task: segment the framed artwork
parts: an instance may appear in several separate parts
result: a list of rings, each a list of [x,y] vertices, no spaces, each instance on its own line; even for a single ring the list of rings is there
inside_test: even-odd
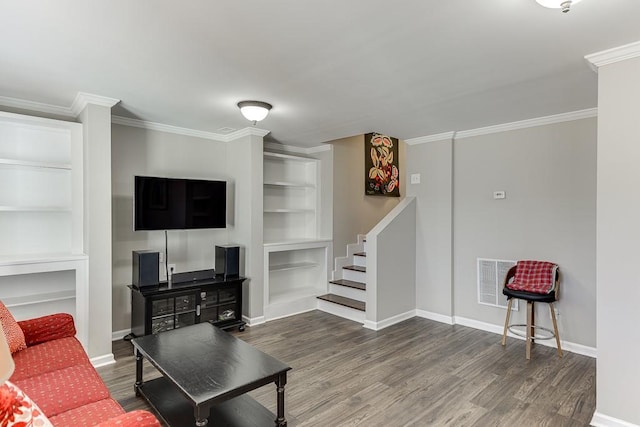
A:
[[[365,194],[392,197],[400,197],[400,188],[398,156],[398,139],[377,133],[365,134]]]

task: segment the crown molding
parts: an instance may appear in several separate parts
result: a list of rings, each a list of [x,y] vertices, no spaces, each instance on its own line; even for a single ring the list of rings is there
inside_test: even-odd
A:
[[[228,134],[221,134],[168,125],[160,123],[147,121],[119,116],[112,116],[112,123],[121,125],[146,129],[181,135],[194,137],[222,142],[229,142],[245,136],[253,135],[263,137],[269,133],[268,130],[252,127],[244,128]]]
[[[321,145],[307,148],[306,150],[307,154],[310,154],[322,152],[329,151],[332,149],[332,145],[328,144],[323,144],[325,145]]]
[[[114,115],[112,118],[112,123],[127,126],[170,133],[207,139],[223,142],[227,142],[226,135],[219,134],[180,127],[168,125],[160,123],[135,119]]]
[[[74,116],[78,116],[85,109],[88,104],[91,104],[103,106],[110,108],[120,102],[120,99],[111,98],[93,94],[82,92],[78,92],[70,108]]]
[[[639,41],[587,55],[584,57],[589,63],[592,69],[597,72],[599,67],[610,64],[637,57],[640,57],[640,41]]]
[[[0,96],[0,105],[12,108],[34,111],[71,118],[75,117],[70,107],[66,107],[26,100],[2,96]]]
[[[271,131],[254,127],[247,127],[222,136],[225,138],[225,142],[229,142],[247,136],[254,136],[263,137],[267,135]]]
[[[67,107],[20,99],[0,96],[0,105],[14,108],[40,112],[48,114],[56,115],[65,117],[76,118],[85,107],[89,104],[93,104],[105,106],[110,108],[117,104],[120,100],[87,93],[83,92],[79,92],[70,107]]]
[[[502,132],[521,129],[546,125],[582,119],[589,118],[597,116],[597,108],[593,108],[583,110],[536,118],[502,124],[469,130],[456,132],[455,139],[460,139],[477,136]]]
[[[447,140],[452,140],[455,138],[456,132],[452,131],[451,132],[447,132],[425,136],[407,139],[405,141],[406,144],[411,145],[415,145],[427,143],[436,142]]]

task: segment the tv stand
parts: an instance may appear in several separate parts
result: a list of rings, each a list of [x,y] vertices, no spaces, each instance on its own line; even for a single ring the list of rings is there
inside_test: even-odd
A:
[[[242,285],[245,279],[244,277],[227,278],[221,277],[210,278],[169,283],[165,281],[158,285],[141,287],[129,285],[132,294],[131,319],[131,336],[137,337],[161,332],[207,321],[222,329],[231,329],[237,327],[239,331],[244,331],[246,323],[242,319]]]

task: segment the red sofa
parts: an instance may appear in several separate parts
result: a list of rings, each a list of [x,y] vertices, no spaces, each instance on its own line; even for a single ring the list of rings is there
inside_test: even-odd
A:
[[[53,425],[62,427],[81,426],[155,427],[160,425],[154,415],[146,411],[139,410],[126,413],[120,405],[110,397],[110,393],[99,375],[90,362],[82,346],[75,337],[76,332],[72,316],[66,314],[56,314],[18,322],[24,333],[27,348],[13,354],[16,369],[10,379],[16,385],[37,404]]]

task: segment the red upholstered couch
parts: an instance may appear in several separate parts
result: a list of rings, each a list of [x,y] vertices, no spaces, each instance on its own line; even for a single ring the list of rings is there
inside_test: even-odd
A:
[[[34,319],[18,322],[24,333],[27,348],[13,354],[16,369],[10,379],[16,385],[37,404],[54,426],[67,427],[74,426],[92,426],[145,427],[160,426],[158,420],[149,412],[140,410],[126,413],[118,403],[110,397],[109,391],[99,375],[90,362],[81,344],[75,337],[76,332],[72,317],[67,314],[55,314]]]

